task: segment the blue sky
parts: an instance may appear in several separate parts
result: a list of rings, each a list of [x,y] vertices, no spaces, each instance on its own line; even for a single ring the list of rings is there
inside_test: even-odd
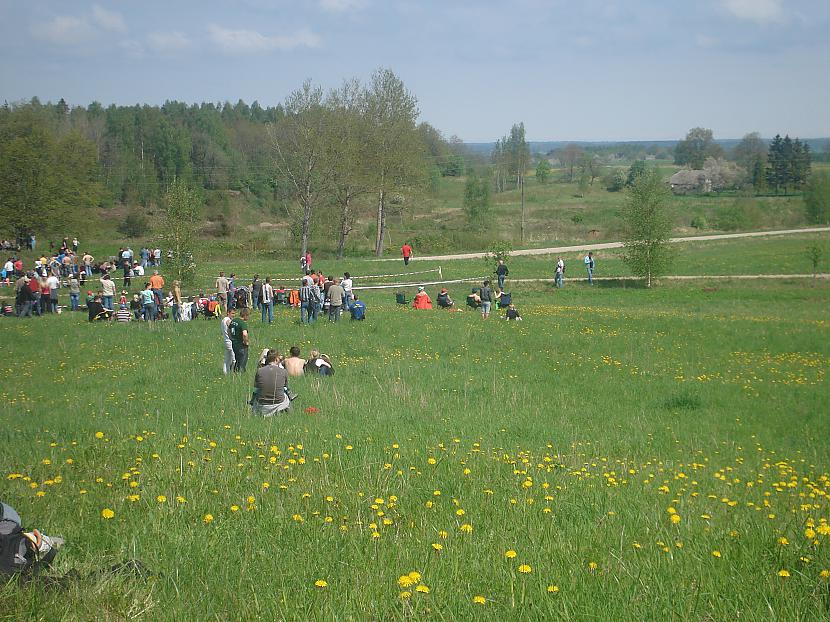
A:
[[[479,0],[228,0],[221,2],[182,0],[114,0],[108,1],[0,0],[0,99],[15,101],[32,97],[84,105],[96,99],[104,104],[163,103],[167,98],[188,101],[258,100],[262,105],[279,103],[307,77],[329,89],[354,76],[366,80],[379,65],[392,68],[418,98],[422,117],[448,136],[456,134],[466,141],[491,141],[508,132],[512,122],[524,121],[530,140],[578,140],[675,139],[697,125],[713,128],[716,137],[733,138],[755,130],[768,137],[778,132],[804,137],[830,136],[830,0]]]

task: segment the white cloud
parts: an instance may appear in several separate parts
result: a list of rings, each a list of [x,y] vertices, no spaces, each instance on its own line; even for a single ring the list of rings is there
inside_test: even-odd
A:
[[[71,45],[85,42],[93,34],[93,30],[87,20],[81,18],[69,16],[56,16],[47,22],[40,24],[35,24],[32,28],[32,33],[36,36],[51,43],[63,45]]]
[[[320,42],[319,36],[306,29],[302,29],[291,35],[285,35],[267,36],[252,30],[234,30],[211,24],[208,28],[210,39],[224,51],[232,53],[245,53],[275,50],[290,50],[300,47],[317,47]]]
[[[761,24],[778,21],[783,17],[782,0],[723,0],[724,6],[731,14],[740,19],[757,22]]]
[[[160,52],[184,50],[191,46],[191,41],[187,35],[178,31],[171,31],[169,32],[152,32],[147,37],[147,44],[152,49]]]
[[[320,6],[327,11],[338,12],[348,11],[348,10],[365,8],[367,4],[367,0],[320,0]]]
[[[127,27],[124,18],[120,13],[110,11],[98,5],[93,5],[92,10],[92,19],[99,27],[105,30],[122,33],[127,31]]]
[[[144,46],[139,41],[128,39],[119,42],[119,46],[124,50],[129,57],[136,59],[144,58],[145,52]]]

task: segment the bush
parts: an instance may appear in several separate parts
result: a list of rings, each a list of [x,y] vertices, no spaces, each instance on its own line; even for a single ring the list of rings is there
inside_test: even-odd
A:
[[[805,208],[808,222],[812,224],[826,224],[830,223],[830,174],[822,172],[815,172],[810,177],[807,184],[804,195]]]
[[[147,233],[149,226],[149,222],[143,210],[137,209],[131,209],[123,221],[118,225],[117,230],[124,235],[131,238],[143,237]]]
[[[746,198],[739,198],[729,207],[724,210],[719,216],[717,220],[717,228],[724,231],[733,231],[750,229],[756,226],[759,219],[758,208],[753,200]]]
[[[690,225],[692,227],[699,230],[708,229],[708,223],[704,215],[699,215],[692,218]]]

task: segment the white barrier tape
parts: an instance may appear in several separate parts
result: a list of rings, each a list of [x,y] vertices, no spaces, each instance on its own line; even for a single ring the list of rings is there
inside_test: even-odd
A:
[[[406,283],[386,284],[366,286],[353,287],[353,290],[385,289],[394,288],[420,287],[421,286],[471,282],[482,282],[488,278],[486,277],[471,277],[473,278],[468,278],[452,280],[447,280],[428,282]]]
[[[439,278],[442,276],[441,267],[437,267],[439,268],[421,271],[402,273],[391,274],[369,275],[360,275],[351,277],[354,279],[385,278],[388,277],[394,277],[407,276],[437,272],[439,273]]]

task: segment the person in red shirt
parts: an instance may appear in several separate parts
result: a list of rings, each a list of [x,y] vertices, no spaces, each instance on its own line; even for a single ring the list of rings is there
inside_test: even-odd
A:
[[[402,251],[403,259],[405,265],[408,265],[412,254],[413,250],[409,243],[405,242],[401,249]]]
[[[413,309],[432,309],[432,302],[430,298],[422,285],[418,290],[418,291],[413,300]]]

